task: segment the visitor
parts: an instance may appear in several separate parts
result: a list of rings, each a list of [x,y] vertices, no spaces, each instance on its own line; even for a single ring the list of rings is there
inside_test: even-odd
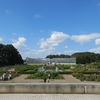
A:
[[[3,79],[1,75],[0,79],[2,82]]]
[[[11,80],[12,76],[9,72],[8,76],[8,80]]]
[[[2,78],[3,82],[5,80],[6,74],[7,73],[3,73]]]
[[[45,84],[47,79],[45,78],[44,78],[44,82]]]
[[[48,75],[48,83],[50,80],[51,75],[49,73]]]

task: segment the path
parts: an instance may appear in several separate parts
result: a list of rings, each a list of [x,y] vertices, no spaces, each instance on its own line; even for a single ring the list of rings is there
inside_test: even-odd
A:
[[[27,82],[25,83],[30,82],[34,82],[38,83],[36,82],[41,83],[42,82],[43,84],[43,79],[26,79],[28,75],[27,74],[23,74],[11,80],[7,81],[4,81],[7,82],[11,82],[15,83],[16,82]],[[73,83],[77,83],[81,82],[81,81],[75,78],[71,75],[63,75],[64,79],[50,79],[50,83],[59,83],[57,82],[62,83],[67,83],[65,82]],[[0,82],[5,82],[3,81],[0,81]]]
[[[100,95],[96,95],[95,93],[95,95],[93,94],[89,95],[91,94],[0,94],[0,100],[100,100]]]
[[[66,82],[82,82],[78,79],[77,79],[71,75],[63,75],[64,79],[65,77]]]

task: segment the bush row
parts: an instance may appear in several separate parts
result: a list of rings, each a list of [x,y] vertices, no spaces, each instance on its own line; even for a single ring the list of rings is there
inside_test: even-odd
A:
[[[100,75],[93,75],[95,74],[89,75],[85,75],[81,73],[73,73],[72,75],[78,79],[80,79],[82,81],[100,81]]]
[[[58,74],[60,73],[52,72],[46,73],[42,72],[38,72],[33,74],[32,74],[27,77],[29,79],[41,79],[48,78],[48,74],[52,75],[51,76],[51,79],[59,79],[64,78]]]

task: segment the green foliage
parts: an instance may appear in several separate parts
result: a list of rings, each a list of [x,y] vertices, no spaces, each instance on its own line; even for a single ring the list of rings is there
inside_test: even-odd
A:
[[[51,79],[58,79],[63,77],[59,76],[59,73],[53,72],[46,73],[42,72],[37,72],[28,76],[29,79],[41,79],[48,78],[48,74],[52,75],[51,76]]]
[[[85,73],[83,74],[96,74],[100,73],[96,70],[87,70],[83,72]]]
[[[89,81],[95,81],[95,76],[88,76],[84,78],[86,79],[84,80]]]
[[[100,75],[97,75],[97,77],[96,81],[100,81]]]
[[[57,68],[60,68],[62,70],[70,69],[70,65],[61,65]]]
[[[6,72],[6,68],[0,68],[0,73],[1,75]]]
[[[60,74],[72,74],[72,70],[65,70],[60,72],[58,73]]]
[[[76,57],[76,63],[79,64],[86,64],[96,62],[100,62],[100,54],[93,53],[89,52],[81,52],[79,53],[75,53],[71,55],[72,56],[62,54],[60,55],[49,55],[45,58],[51,58],[49,59],[56,58],[65,58]]]
[[[83,52],[79,53],[75,53],[70,56],[72,57],[76,57],[76,63],[79,64],[85,64],[89,63],[98,62],[100,61],[100,54],[97,54],[89,52]]]
[[[85,80],[83,76],[81,76],[78,78],[82,81],[84,81]]]
[[[18,49],[15,49],[13,45],[6,45],[0,44],[0,66],[12,65],[19,64],[23,64],[23,61],[21,56],[17,50]]]
[[[87,69],[81,68],[76,68],[72,69],[73,73],[82,73]]]
[[[22,65],[16,67],[16,71],[21,74],[30,74],[35,73],[38,69],[38,68],[42,66],[43,65],[23,65],[21,66]]]
[[[32,74],[29,76],[27,77],[30,79],[43,79],[48,76],[46,75],[48,74],[44,74],[43,72],[38,72],[34,74]]]
[[[49,55],[45,58],[51,58],[49,59],[56,58],[71,58],[69,57],[71,56],[62,54],[60,55]]]
[[[23,74],[33,74],[37,72],[34,70],[26,70],[28,71],[24,71]]]
[[[78,79],[84,75],[81,73],[73,73],[72,75]]]

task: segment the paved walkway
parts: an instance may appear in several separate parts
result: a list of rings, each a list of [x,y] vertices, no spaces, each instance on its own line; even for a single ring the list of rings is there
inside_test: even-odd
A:
[[[100,95],[97,95],[91,94],[92,95],[88,94],[0,94],[0,100],[100,100]]]
[[[19,82],[26,82],[24,83],[30,82],[39,83],[43,83],[44,82],[43,79],[26,79],[28,75],[27,74],[23,74],[11,80],[7,81],[0,81],[1,82],[10,82],[14,83]],[[64,79],[50,79],[50,83],[79,83],[82,82],[71,75],[63,75]]]

